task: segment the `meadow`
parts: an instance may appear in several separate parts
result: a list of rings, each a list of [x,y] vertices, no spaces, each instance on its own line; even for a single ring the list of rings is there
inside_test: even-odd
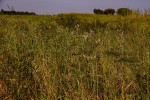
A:
[[[81,14],[60,14],[51,16],[45,15],[32,15],[28,16],[24,15],[23,16],[17,15],[0,15],[0,96],[1,100],[149,100],[150,96],[150,16],[134,15],[127,16],[109,15]]]

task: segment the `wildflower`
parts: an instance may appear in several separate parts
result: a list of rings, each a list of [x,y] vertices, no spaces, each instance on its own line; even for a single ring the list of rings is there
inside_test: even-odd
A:
[[[75,24],[75,28],[78,32],[79,30],[80,25],[78,23],[76,26]]]

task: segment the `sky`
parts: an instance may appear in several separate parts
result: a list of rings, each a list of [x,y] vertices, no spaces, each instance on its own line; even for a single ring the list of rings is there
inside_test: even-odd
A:
[[[0,9],[9,10],[9,9],[13,9],[17,11],[25,11],[34,12],[38,14],[52,14],[65,13],[69,13],[73,12],[78,13],[93,13],[93,9],[101,9],[103,10],[108,8],[112,8],[116,10],[123,7],[133,9],[145,9],[150,8],[150,0],[0,0]]]

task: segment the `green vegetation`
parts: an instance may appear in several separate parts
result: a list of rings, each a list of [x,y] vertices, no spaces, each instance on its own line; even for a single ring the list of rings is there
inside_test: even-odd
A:
[[[1,8],[0,15],[37,15],[33,12],[21,12],[13,10],[9,11],[6,11],[2,9]]]
[[[0,15],[0,87],[0,96],[1,100],[149,100],[150,96],[150,24],[150,16],[133,15],[124,17],[122,16],[87,14],[59,14],[61,15],[47,16],[16,16]]]
[[[115,10],[111,8],[107,8],[109,9],[105,9],[104,11],[100,9],[95,9],[93,10],[94,14],[101,14],[110,15],[114,15],[115,14]]]
[[[93,10],[94,14],[104,14],[104,11],[100,9],[95,9]]]
[[[128,16],[126,15],[131,15],[133,11],[128,8],[120,8],[116,11],[114,9],[110,8],[106,9],[104,11],[100,9],[95,9],[93,10],[94,14],[99,14],[103,15],[101,14],[110,15],[114,15],[116,13],[117,15]],[[134,11],[134,12],[139,14],[140,16],[140,12],[138,11]],[[146,12],[146,11],[145,10],[145,12]]]
[[[131,10],[127,8],[119,8],[117,11],[118,16],[119,15],[126,16],[132,14],[132,10]]]
[[[106,9],[104,10],[104,14],[109,15],[114,15],[115,14],[115,10],[111,8]]]

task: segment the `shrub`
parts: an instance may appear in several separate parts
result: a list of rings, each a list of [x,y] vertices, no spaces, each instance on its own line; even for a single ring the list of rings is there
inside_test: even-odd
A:
[[[36,13],[32,12],[21,12],[13,10],[9,11],[4,11],[6,10],[1,9],[0,14],[11,15],[36,15]]]
[[[118,16],[119,15],[126,16],[132,14],[132,10],[131,10],[128,8],[119,8],[117,11]]]
[[[94,11],[94,14],[103,14],[104,13],[103,10],[99,9],[94,9],[93,13]]]
[[[115,14],[115,10],[111,8],[106,9],[104,10],[104,14],[109,15],[107,14],[114,15]]]

